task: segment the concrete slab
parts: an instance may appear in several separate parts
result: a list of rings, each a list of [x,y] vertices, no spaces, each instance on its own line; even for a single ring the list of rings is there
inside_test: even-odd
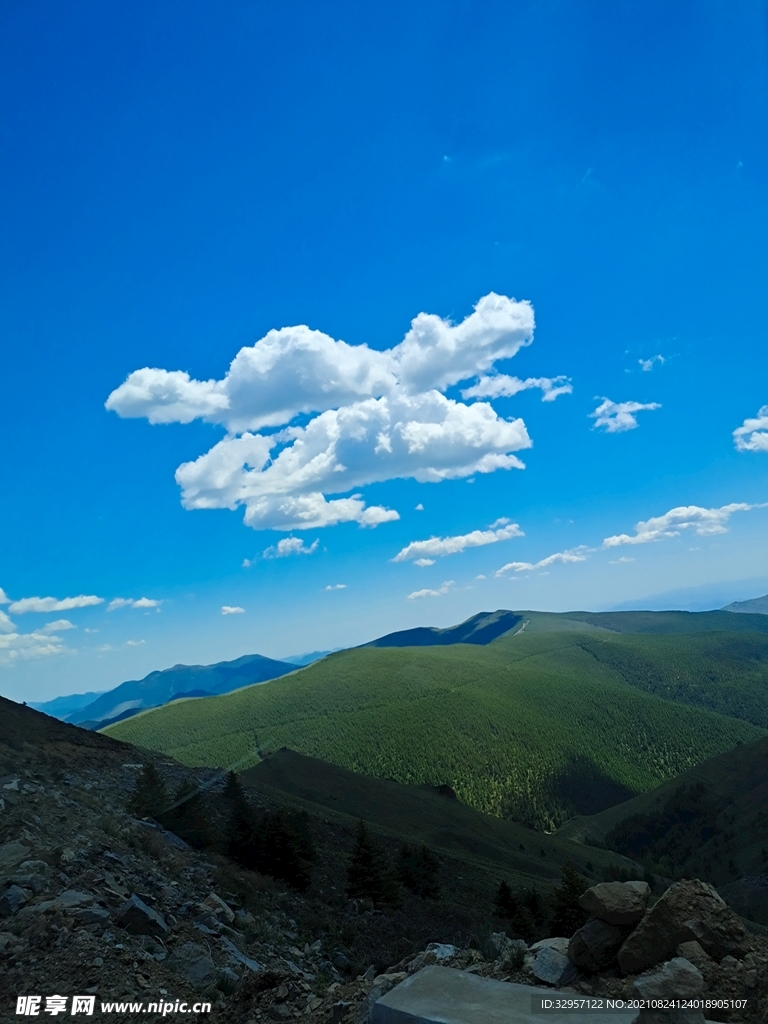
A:
[[[593,1021],[602,1024],[630,1024],[638,1014],[636,1010],[608,1010],[604,999],[600,1008],[589,1008],[586,996],[577,992],[503,982],[482,978],[472,973],[439,966],[428,966],[409,977],[376,1002],[371,1011],[371,1024],[589,1024]],[[551,1002],[560,999],[580,1000],[580,1006],[557,1012]],[[540,1000],[549,1000],[550,1004],[542,1012]]]

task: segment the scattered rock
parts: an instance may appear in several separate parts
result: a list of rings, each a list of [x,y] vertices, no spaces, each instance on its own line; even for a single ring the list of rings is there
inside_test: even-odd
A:
[[[0,871],[5,871],[14,867],[18,864],[27,859],[32,850],[28,847],[18,842],[10,842],[0,846]]]
[[[116,922],[133,934],[160,935],[167,933],[168,928],[162,916],[143,902],[139,897],[134,894],[125,902],[115,916]]]
[[[703,994],[704,984],[701,972],[685,958],[677,957],[664,964],[660,971],[637,978],[632,986],[635,997],[644,1000],[696,999]],[[641,1010],[633,1024],[703,1024],[704,1020],[703,1010],[674,1010],[649,1008]]]
[[[645,881],[633,881],[623,882],[615,881],[600,883],[588,889],[579,899],[580,906],[594,917],[609,924],[619,926],[633,924],[641,920],[645,912],[650,895],[650,886]]]
[[[23,889],[16,885],[11,885],[0,897],[0,918],[6,918],[16,913],[29,899],[29,891]]]
[[[235,914],[225,901],[216,894],[211,892],[206,898],[201,905],[203,908],[215,917],[224,919],[228,923],[232,923],[235,919]]]
[[[191,942],[186,942],[176,949],[167,962],[169,967],[188,982],[196,989],[203,990],[214,985],[217,979],[217,969],[209,953],[201,945]]]
[[[615,959],[626,933],[622,929],[603,920],[593,917],[572,936],[568,948],[568,957],[579,967],[594,973],[610,965]]]
[[[699,880],[674,883],[645,915],[635,929],[627,938],[618,953],[618,961],[623,975],[637,973],[654,965],[673,952],[680,943],[693,940],[698,941],[705,951],[718,960],[728,953],[744,953],[748,946],[745,928],[735,913],[731,911],[713,887]]]

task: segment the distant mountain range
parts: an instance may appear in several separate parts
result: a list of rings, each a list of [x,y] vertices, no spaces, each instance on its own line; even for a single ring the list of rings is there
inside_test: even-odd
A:
[[[245,686],[266,681],[296,670],[296,664],[269,659],[259,655],[247,655],[233,661],[223,662],[208,666],[180,664],[165,670],[152,672],[141,680],[125,682],[64,715],[58,708],[52,708],[54,700],[36,708],[66,721],[88,728],[100,728],[133,715],[144,709],[159,706],[182,697],[220,695]]]
[[[90,704],[106,691],[93,691],[85,693],[60,696],[45,702],[28,702],[29,706],[50,716],[64,720],[71,714]]]
[[[739,613],[760,614],[768,614],[768,595],[750,600],[734,602],[724,607],[724,611]]]
[[[480,612],[456,626],[441,629],[433,627],[420,627],[388,634],[361,646],[366,647],[413,647],[441,646],[456,644],[469,644],[486,645],[521,624],[523,620],[522,614],[506,610],[498,610],[494,612]]]

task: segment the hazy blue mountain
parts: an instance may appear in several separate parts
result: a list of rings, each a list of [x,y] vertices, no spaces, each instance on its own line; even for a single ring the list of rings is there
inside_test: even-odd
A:
[[[71,714],[91,703],[106,691],[93,691],[85,693],[60,696],[45,702],[28,702],[29,706],[50,716],[64,720]]]
[[[456,626],[441,629],[433,627],[419,627],[392,633],[360,646],[367,647],[388,647],[441,646],[461,643],[485,645],[512,629],[522,622],[523,618],[521,614],[506,610],[498,610],[494,612],[480,612]]]
[[[336,649],[324,651],[315,651],[298,655],[293,655],[285,657],[281,660],[297,667],[304,667],[330,654],[335,653],[342,648],[336,648]]]
[[[768,615],[768,595],[766,595],[755,599],[743,601],[736,601],[724,607],[724,611],[739,613],[764,614]]]
[[[257,655],[247,655],[235,660],[207,666],[196,665],[190,666],[180,664],[165,670],[152,672],[141,680],[125,682],[68,715],[66,720],[74,724],[102,725],[106,722],[124,718],[145,708],[159,706],[182,695],[201,693],[208,695],[219,695],[255,683],[264,682],[296,670],[297,665],[270,659]]]

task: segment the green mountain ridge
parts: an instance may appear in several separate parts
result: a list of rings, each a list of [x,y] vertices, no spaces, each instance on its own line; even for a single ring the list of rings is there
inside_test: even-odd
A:
[[[357,772],[410,784],[451,785],[462,802],[483,812],[552,830],[576,814],[592,813],[649,790],[711,756],[762,736],[768,671],[768,618],[727,613],[521,613],[522,625],[485,646],[465,644],[424,647],[365,647],[340,652],[286,677],[222,697],[185,701],[134,717],[106,730],[109,735],[169,754],[184,763],[227,767],[257,762],[257,750],[274,751],[284,746]],[[680,679],[679,655],[715,666],[703,678]],[[726,623],[739,623],[736,632],[719,632]]]

